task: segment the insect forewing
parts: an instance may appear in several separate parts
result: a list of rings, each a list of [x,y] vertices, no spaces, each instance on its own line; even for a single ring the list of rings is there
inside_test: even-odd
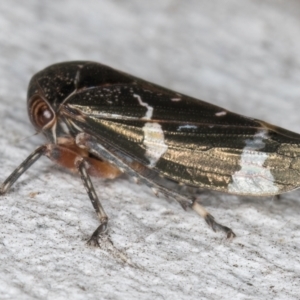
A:
[[[121,153],[146,166],[160,175],[180,183],[192,186],[217,190],[237,194],[262,195],[269,195],[278,194],[292,189],[300,185],[298,166],[299,160],[298,156],[300,139],[299,135],[261,121],[245,117],[207,103],[160,87],[143,81],[138,85],[133,76],[132,83],[99,85],[76,93],[65,102],[61,113],[67,118],[72,114],[72,123],[82,130],[91,134],[101,142],[108,143],[116,152]]]

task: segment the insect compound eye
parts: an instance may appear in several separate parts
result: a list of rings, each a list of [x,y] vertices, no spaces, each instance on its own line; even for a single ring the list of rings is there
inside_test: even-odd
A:
[[[28,106],[30,118],[34,126],[40,129],[44,128],[46,125],[50,125],[54,119],[55,115],[53,111],[46,101],[41,98],[37,96],[30,101],[30,103],[29,108]]]

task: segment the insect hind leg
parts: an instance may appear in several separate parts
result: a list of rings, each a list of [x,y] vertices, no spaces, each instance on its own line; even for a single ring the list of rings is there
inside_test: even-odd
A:
[[[234,232],[228,227],[222,225],[216,222],[213,216],[202,206],[195,200],[194,200],[192,206],[191,204],[191,208],[195,211],[202,217],[203,217],[206,222],[215,232],[218,231],[222,231],[226,233],[228,239],[233,238],[236,236]]]

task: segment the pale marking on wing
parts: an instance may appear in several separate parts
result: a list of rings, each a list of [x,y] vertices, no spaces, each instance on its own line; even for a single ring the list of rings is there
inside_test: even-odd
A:
[[[140,105],[146,107],[147,110],[145,116],[140,119],[143,119],[150,120],[152,118],[153,112],[153,107],[149,106],[147,103],[143,102],[140,96],[136,94],[133,94],[134,97],[137,98],[138,101]]]
[[[163,130],[162,130],[161,126],[157,123],[150,123],[146,122],[142,130],[143,130],[144,134],[143,145],[145,146],[145,150],[146,150],[145,156],[149,161],[150,162],[148,166],[151,168],[155,166],[157,162],[166,151],[167,151],[168,147],[165,143]]]
[[[76,73],[74,81],[75,88],[77,89],[78,84],[80,79],[80,71],[79,69]]]
[[[220,117],[220,116],[224,116],[228,113],[226,111],[223,111],[215,113],[215,116]]]
[[[180,98],[171,98],[171,101],[176,102],[183,100]]]
[[[241,169],[233,174],[232,177],[233,182],[228,185],[228,192],[239,194],[259,195],[268,194],[274,194],[278,193],[279,189],[274,182],[274,178],[269,169],[268,169],[263,166],[268,157],[267,153],[256,151],[263,148],[264,148],[265,144],[264,140],[268,139],[268,130],[264,129],[260,129],[253,137],[254,138],[245,140],[246,145],[243,150],[240,161]]]
[[[199,127],[195,125],[191,125],[187,124],[188,125],[182,125],[178,127],[177,131],[181,131],[183,129],[196,129]]]

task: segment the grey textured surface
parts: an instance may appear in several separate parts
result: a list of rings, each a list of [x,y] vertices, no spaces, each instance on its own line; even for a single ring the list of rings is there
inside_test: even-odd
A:
[[[213,233],[193,211],[183,211],[176,202],[157,199],[147,187],[137,185],[125,179],[110,181],[94,180],[97,191],[110,218],[110,234],[114,247],[104,240],[101,249],[89,249],[84,243],[99,223],[79,178],[60,169],[44,158],[31,168],[0,201],[0,299],[299,299],[300,271],[300,210],[299,191],[283,195],[281,199],[240,197],[209,193],[202,196],[203,203],[218,220],[234,229],[238,237],[232,241],[226,241],[222,233]],[[120,1],[116,0],[90,1],[69,0],[65,1],[13,0],[0,3],[0,146],[0,175],[1,181],[37,146],[44,142],[41,136],[31,136],[34,132],[28,120],[25,101],[28,81],[33,74],[48,65],[60,61],[79,59],[98,61],[168,87],[243,114],[262,119],[299,132],[300,58],[300,1],[251,1],[247,0],[209,1],[200,0],[184,1]]]

